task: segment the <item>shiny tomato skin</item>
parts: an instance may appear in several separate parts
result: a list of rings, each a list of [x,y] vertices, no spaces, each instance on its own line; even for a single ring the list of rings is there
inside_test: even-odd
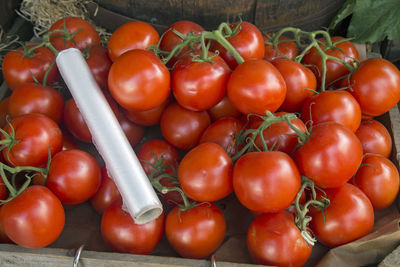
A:
[[[102,217],[101,224],[101,233],[104,240],[113,250],[122,253],[128,253],[146,255],[151,253],[155,248],[163,236],[164,231],[165,217],[164,213],[154,220],[144,224],[136,224],[128,212],[124,211],[122,208],[122,200],[117,200],[107,208]]]
[[[162,104],[168,97],[170,93],[170,74],[167,68],[153,52],[139,49],[135,49],[127,52],[122,55],[115,60],[110,69],[108,79],[108,85],[111,94],[118,103],[123,107],[127,109],[140,110],[148,110],[156,107]]]
[[[250,255],[253,261],[257,264],[261,264],[275,266],[303,266],[310,256],[312,250],[312,246],[307,244],[294,222],[294,215],[286,211],[283,211],[278,213],[265,213],[258,216],[254,219],[249,228],[247,234],[247,244]]]
[[[141,141],[144,136],[145,130],[143,126],[138,125],[131,121],[126,117],[124,113],[120,112],[119,111],[118,120],[121,127],[131,146],[134,147],[138,145]]]
[[[277,151],[268,151],[264,152],[252,152],[242,155],[236,162],[233,171],[233,185],[234,191],[239,200],[244,206],[253,211],[260,212],[278,212],[289,207],[295,198],[301,184],[301,179],[300,174],[293,160],[285,153]]]
[[[368,198],[360,189],[353,185],[346,182],[344,185],[336,188],[325,189],[326,196],[330,201],[330,205],[322,212],[317,210],[311,211],[312,220],[310,224],[311,229],[319,241],[323,244],[330,247],[336,247],[358,239],[370,233],[374,224],[374,213],[372,204]]]
[[[301,117],[304,123],[309,123],[312,121],[313,126],[323,122],[333,121],[341,124],[347,127],[354,132],[357,130],[361,122],[361,110],[360,106],[354,97],[348,91],[334,90],[321,92],[306,99],[303,103],[301,110]]]
[[[150,45],[157,45],[160,37],[157,31],[149,24],[145,22],[139,21],[131,21],[133,22],[128,22],[122,25],[115,30],[111,36],[108,42],[108,49],[111,60],[114,61],[121,55],[129,50],[140,49],[146,50]]]
[[[125,109],[122,110],[126,117],[133,122],[139,125],[146,126],[151,126],[159,124],[161,119],[162,114],[165,109],[171,102],[171,97],[169,97],[160,105],[159,105],[152,109],[148,110],[141,111]]]
[[[68,150],[64,150],[56,154],[52,159],[50,164],[48,176],[46,181],[46,185],[60,200],[64,204],[79,204],[91,198],[97,191],[101,182],[101,169],[95,158],[85,151],[77,149],[72,149]]]
[[[281,74],[285,82],[287,90],[286,96],[284,101],[279,109],[282,111],[291,112],[296,112],[300,110],[302,104],[306,98],[312,96],[316,90],[317,85],[315,76],[312,71],[307,68],[301,64],[291,60],[282,58],[280,59],[276,59],[271,62],[278,70]]]
[[[28,248],[39,248],[44,247],[54,242],[59,236],[64,228],[65,220],[65,216],[64,209],[59,199],[46,187],[38,185],[34,185],[29,187],[13,200],[7,203],[3,204],[0,210],[0,221],[3,228],[8,237],[14,242],[19,245]]]
[[[363,115],[369,117],[375,117],[383,114],[395,106],[400,101],[400,71],[390,61],[379,58],[371,58],[362,62],[357,69],[351,76],[348,81],[344,79],[343,87],[348,86],[348,91],[353,95],[360,105]]]
[[[50,87],[39,85],[35,83],[27,83],[21,86],[20,86],[13,91],[9,99],[8,114],[13,118],[24,114],[33,113],[40,113],[46,115],[52,119],[58,124],[60,124],[62,120],[63,115],[64,101],[63,96],[57,90]]]
[[[248,60],[238,66],[232,73],[227,85],[227,94],[230,100],[238,109],[238,110],[246,115],[252,113],[264,115],[266,110],[274,112],[281,106],[286,96],[286,85],[284,79],[277,69],[272,64],[265,60]]]
[[[65,49],[73,47],[83,51],[88,47],[100,44],[100,39],[99,35],[94,27],[87,21],[81,18],[77,17],[65,17],[55,22],[49,29],[49,32],[56,30],[66,29],[69,33],[73,33],[78,32],[73,36],[73,40],[65,40],[62,33],[52,33],[50,37],[50,42],[56,49],[60,51]]]
[[[392,149],[392,144],[393,142],[390,134],[384,125],[380,122],[374,119],[363,119],[359,127],[355,133],[359,139],[362,145],[364,154],[371,153],[375,154],[379,154],[385,157],[390,157]]]
[[[175,251],[182,257],[198,259],[205,258],[208,256],[218,248],[224,240],[226,232],[226,221],[222,212],[214,203],[204,203],[184,211],[179,211],[180,208],[177,206],[170,211],[166,218],[165,233],[168,241]]]
[[[182,150],[187,150],[195,147],[198,143],[203,133],[211,123],[208,113],[205,111],[194,111],[188,110],[182,107],[177,103],[172,103],[165,109],[162,115],[160,123],[161,130],[162,134],[166,141],[167,141],[175,147]]]
[[[206,110],[216,105],[225,96],[227,83],[231,72],[229,67],[221,57],[217,56],[212,56],[212,62],[194,62],[192,56],[188,55],[183,57],[177,61],[171,73],[172,89],[176,101],[184,108],[195,111],[201,111]]]
[[[265,48],[264,59],[271,61],[278,59],[284,58],[286,59],[293,60],[298,54],[299,53],[298,48],[295,42],[289,38],[283,35],[279,36],[278,40],[279,42],[277,46],[277,50],[272,44],[266,43],[270,40],[267,36],[263,35],[263,37],[265,44]]]
[[[7,149],[2,149],[3,156],[8,164],[18,166],[29,166],[40,167],[45,166],[48,160],[49,150],[52,157],[54,155],[62,149],[62,133],[58,125],[51,119],[45,115],[34,113],[30,114],[24,114],[10,121],[15,131],[15,138],[19,142],[13,145],[8,154],[9,158],[7,156]],[[4,127],[4,129],[9,135],[11,132],[11,128],[9,124]]]
[[[312,127],[311,135],[305,143],[294,152],[294,159],[298,167],[301,174],[314,181],[316,185],[322,188],[331,188],[338,187],[346,183],[357,171],[362,161],[363,152],[361,144],[357,137],[351,130],[344,126],[335,122],[325,122]]]
[[[2,66],[3,76],[9,88],[13,90],[25,83],[31,82],[35,82],[33,77],[41,83],[42,83],[46,72],[55,60],[55,55],[51,50],[45,47],[39,47],[34,50],[32,55],[23,55],[24,48],[22,46],[16,50],[11,51],[6,54],[2,62]],[[50,85],[57,81],[59,77],[59,73],[57,67],[53,66],[48,75],[46,84]],[[35,45],[27,45],[28,49],[33,47]]]
[[[97,83],[102,90],[106,90],[108,81],[108,75],[112,62],[109,57],[108,52],[106,48],[100,45],[97,45],[90,48],[87,54],[86,62],[90,68],[91,72]]]
[[[212,121],[213,122],[214,122],[222,118],[229,117],[238,118],[241,114],[241,113],[229,99],[228,96],[224,96],[224,98],[218,103],[209,109],[207,111]]]
[[[389,207],[395,200],[399,191],[399,173],[395,165],[388,159],[381,155],[373,154],[366,154],[364,156],[362,164],[360,168],[357,172],[353,180],[355,185],[361,189],[367,196],[370,200],[375,210],[380,210]]]

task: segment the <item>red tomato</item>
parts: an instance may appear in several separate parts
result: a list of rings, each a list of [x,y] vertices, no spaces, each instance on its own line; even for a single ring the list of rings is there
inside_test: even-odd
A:
[[[0,220],[0,244],[7,243],[13,243],[10,238],[9,238],[5,232],[4,228]],[[3,205],[1,205],[0,208],[0,210],[2,209]],[[1,214],[1,211],[0,212]]]
[[[125,53],[116,59],[111,67],[108,78],[108,85],[111,94],[120,105],[126,109],[143,110],[148,110],[156,107],[162,104],[168,97],[170,93],[170,74],[167,68],[156,55],[150,51],[135,49]]]
[[[276,68],[270,63],[264,60],[249,60],[239,65],[232,73],[228,82],[227,89],[227,93],[230,100],[242,113],[246,114],[254,113],[264,115],[266,110],[273,112],[279,108],[283,102],[286,96],[286,85],[282,76]]]
[[[19,245],[28,248],[39,248],[44,247],[54,242],[59,236],[64,228],[65,220],[65,216],[64,209],[59,199],[47,188],[43,186],[35,185],[29,187],[13,200],[4,204],[0,210],[0,223],[8,237],[14,242]]]
[[[300,174],[293,160],[285,153],[277,151],[268,151],[266,152],[252,152],[245,154],[239,158],[234,167],[233,172],[233,185],[235,193],[241,203],[247,208],[253,211],[262,212],[278,212],[289,207],[294,200],[301,185],[301,179]]]
[[[7,121],[8,110],[9,98],[10,97],[4,97],[0,102],[0,128],[2,128],[6,125]]]
[[[171,73],[172,89],[176,100],[184,108],[195,111],[199,111],[206,110],[212,107],[222,100],[226,93],[226,86],[231,72],[229,67],[221,57],[217,56],[212,56],[212,62],[199,62],[193,61],[193,56],[189,55],[181,58],[175,65]]]
[[[60,30],[66,30],[72,37],[59,32],[52,33],[50,37],[50,42],[56,49],[60,51],[69,48],[73,47],[77,48],[82,51],[89,47],[100,44],[100,39],[99,35],[94,27],[88,22],[81,18],[77,17],[66,17],[57,21],[49,28],[49,32]]]
[[[128,212],[127,212],[122,209],[122,200],[117,200],[107,208],[102,217],[101,226],[101,233],[104,240],[112,249],[118,252],[125,253],[141,254],[143,255],[150,254],[155,248],[163,236],[165,217],[163,212],[159,217],[152,221],[144,224],[136,224]]]
[[[7,198],[8,194],[8,190],[1,176],[0,178],[0,200],[5,200]]]
[[[347,127],[354,132],[358,129],[361,121],[361,111],[360,106],[354,97],[348,91],[329,90],[331,91],[325,91],[310,97],[305,100],[301,109],[301,117],[304,123],[308,123],[312,121],[313,126],[323,122],[334,121]]]
[[[271,62],[278,70],[281,74],[285,82],[287,90],[286,96],[284,101],[282,105],[280,106],[280,110],[290,112],[296,112],[300,110],[302,104],[306,98],[313,95],[317,85],[315,76],[312,71],[305,67],[301,64],[287,59],[277,59]]]
[[[344,79],[344,86],[349,86],[349,91],[356,99],[359,102],[363,115],[370,117],[375,117],[383,114],[395,106],[400,101],[400,71],[390,62],[384,59],[376,58],[373,58],[363,61],[355,72],[351,76],[348,81]]]
[[[123,109],[123,111],[126,117],[133,122],[140,125],[147,126],[151,126],[159,124],[163,112],[165,108],[169,105],[171,101],[171,97],[168,97],[162,104],[152,109],[143,111],[131,110],[127,109]]]
[[[75,138],[67,131],[63,129],[62,128],[63,140],[63,145],[62,150],[73,149],[79,148],[78,147],[77,142]]]
[[[179,149],[186,150],[190,149],[196,146],[198,143],[202,134],[210,124],[210,119],[206,111],[191,111],[186,109],[182,107],[177,103],[172,103],[167,107],[162,115],[160,123],[162,134],[165,139],[174,146]]]
[[[309,257],[312,251],[312,246],[306,243],[300,231],[295,224],[293,214],[283,211],[278,213],[262,214],[256,217],[251,224],[247,233],[247,244],[250,255],[253,261],[258,264],[278,266],[303,266]]]
[[[327,47],[326,40],[327,39],[323,38],[319,39],[319,45],[324,51],[327,55],[335,57],[340,59],[344,61],[349,64],[356,62],[359,58],[358,52],[355,46],[349,41],[341,41],[345,38],[336,36],[331,38],[332,42],[339,42],[333,47]],[[337,85],[341,78],[351,72],[346,66],[339,62],[331,59],[326,60],[326,77],[325,82],[326,86]],[[311,70],[312,70],[317,78],[319,84],[321,84],[322,74],[322,60],[316,48],[312,48],[307,52],[302,61],[304,65],[309,65]]]
[[[396,199],[399,189],[399,174],[395,165],[388,159],[380,155],[374,154],[365,154],[361,166],[354,178],[354,184],[364,192],[370,200],[375,210],[383,209],[389,207]]]
[[[360,189],[353,185],[346,183],[343,185],[336,188],[325,189],[326,198],[330,200],[330,204],[323,212],[315,210],[311,213],[312,219],[310,226],[317,239],[322,243],[330,247],[334,247],[345,244],[358,239],[370,233],[374,224],[374,213],[372,205],[368,198]]]
[[[226,38],[229,42],[237,51],[241,55],[244,60],[257,59],[262,59],[264,56],[264,50],[265,52],[263,37],[261,33],[258,28],[254,25],[248,22],[242,21],[244,22],[240,22],[239,31],[231,37]],[[234,58],[223,46],[216,42],[213,42],[212,49],[214,51],[219,51],[219,55],[223,58],[232,70],[236,68],[238,64]],[[239,23],[237,22],[230,25],[230,28],[233,30]]]
[[[363,119],[359,127],[355,133],[359,139],[362,145],[364,154],[371,153],[375,154],[379,154],[383,156],[388,158],[391,154],[392,146],[392,139],[390,134],[384,125],[378,121],[373,119]]]
[[[38,167],[43,166],[47,163],[49,151],[51,156],[52,156],[62,149],[62,132],[56,123],[51,119],[45,115],[37,113],[33,113],[31,114],[24,114],[14,119],[10,122],[15,132],[15,139],[18,143],[13,144],[10,150],[6,149],[2,149],[3,156],[7,163],[16,166],[31,166]],[[9,135],[12,131],[10,124],[8,124],[3,128]]]
[[[241,114],[240,112],[233,104],[226,95],[221,101],[214,106],[209,109],[208,113],[210,117],[213,122],[225,117],[231,117],[236,118],[240,116]]]
[[[105,166],[104,165],[101,169],[101,182],[99,188],[95,194],[90,199],[91,204],[96,211],[100,214],[103,214],[106,209],[115,201],[121,198],[121,196],[118,189],[115,184],[113,180],[109,175],[107,170]]]
[[[283,35],[279,36],[278,41],[277,50],[272,44],[266,43],[270,40],[267,36],[263,35],[263,37],[265,44],[265,50],[264,59],[271,61],[278,59],[284,58],[292,60],[297,56],[298,56],[298,48],[295,42],[293,41],[289,38]]]
[[[128,22],[122,25],[114,31],[110,38],[108,42],[108,49],[111,60],[114,61],[122,54],[130,50],[139,49],[146,49],[152,45],[157,45],[160,37],[157,31],[149,24],[145,22],[139,21],[131,21],[133,22]]]
[[[118,120],[121,127],[124,133],[132,147],[134,147],[138,145],[142,139],[144,135],[144,127],[138,125],[131,121],[121,112],[120,112],[118,116]]]
[[[21,115],[25,114],[34,113],[40,113],[46,115],[52,119],[58,124],[60,124],[62,120],[63,114],[64,101],[63,97],[57,90],[50,87],[39,85],[35,83],[26,83],[13,91],[9,99],[9,103],[8,110],[9,115],[14,118]]]
[[[23,47],[21,47],[16,50],[11,51],[6,54],[2,62],[2,69],[4,78],[9,88],[13,90],[25,83],[32,82],[36,80],[40,83],[42,83],[46,72],[55,60],[55,55],[51,50],[45,47],[36,48],[31,54],[26,54]],[[52,84],[58,80],[58,70],[55,65],[49,72],[46,84]],[[33,48],[33,44],[26,47],[28,49]]]
[[[97,191],[101,182],[101,169],[95,158],[86,152],[78,149],[73,149],[69,150],[65,150],[58,153],[53,157],[50,166],[48,176],[46,182],[46,186],[55,193],[62,203],[69,204],[76,204],[81,203],[91,198]]]
[[[363,152],[361,144],[357,137],[351,130],[344,126],[335,122],[325,122],[312,127],[312,131],[307,141],[295,151],[294,158],[301,174],[314,181],[317,186],[323,188],[329,188],[338,187],[346,183],[357,171],[362,161]]]
[[[219,208],[213,203],[205,203],[189,209],[190,210],[183,211],[177,206],[171,210],[166,219],[165,232],[167,239],[175,251],[181,256],[187,258],[194,258],[198,259],[207,257],[220,246],[225,237],[226,229],[226,222],[223,214]]]
[[[87,56],[86,61],[97,83],[101,89],[106,90],[108,81],[108,75],[112,62],[109,57],[108,52],[106,48],[100,45],[95,45],[95,46],[88,48]]]

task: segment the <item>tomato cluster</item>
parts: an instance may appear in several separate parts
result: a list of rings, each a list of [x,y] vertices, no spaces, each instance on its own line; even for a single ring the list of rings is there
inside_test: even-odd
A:
[[[350,41],[323,31],[308,33],[291,27],[275,33],[263,33],[249,22],[223,23],[215,31],[207,31],[192,21],[177,21],[160,34],[149,24],[142,22],[129,22],[114,31],[106,47],[100,45],[98,33],[83,19],[69,17],[56,22],[45,36],[43,42],[22,47],[5,55],[2,67],[5,79],[10,89],[10,95],[1,102],[0,176],[3,181],[0,185],[0,233],[21,246],[32,248],[44,247],[56,240],[62,231],[65,221],[64,207],[89,201],[102,218],[101,231],[104,240],[114,251],[147,255],[153,251],[164,235],[173,249],[184,258],[207,258],[220,246],[226,237],[228,224],[223,211],[215,204],[232,194],[254,217],[247,231],[247,244],[250,256],[255,263],[284,266],[301,266],[308,260],[315,241],[334,247],[359,239],[370,232],[374,224],[374,211],[389,207],[396,198],[399,188],[399,172],[389,158],[393,142],[386,128],[374,118],[386,112],[400,101],[400,71],[386,59],[369,59],[360,61],[357,51]],[[69,47],[75,47],[81,50],[94,77],[104,94],[151,182],[165,204],[165,212],[156,219],[143,225],[136,224],[124,209],[118,189],[97,155],[91,155],[80,145],[92,142],[91,133],[73,99],[66,90],[60,92],[54,84],[62,84],[54,60],[58,52]],[[146,130],[150,130],[152,138],[144,138]],[[305,47],[302,38],[309,42]]]

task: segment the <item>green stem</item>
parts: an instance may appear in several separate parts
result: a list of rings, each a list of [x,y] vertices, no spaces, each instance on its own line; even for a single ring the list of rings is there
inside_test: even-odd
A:
[[[0,162],[0,174],[4,183],[6,186],[12,198],[14,198],[17,194],[16,190],[15,189],[11,184],[8,179],[4,171],[4,170],[3,166],[6,165]]]
[[[205,38],[217,41],[220,45],[221,45],[234,57],[238,64],[242,64],[244,61],[244,60],[240,54],[238,52],[224,36],[221,31],[216,30],[212,32],[204,32],[204,34]]]

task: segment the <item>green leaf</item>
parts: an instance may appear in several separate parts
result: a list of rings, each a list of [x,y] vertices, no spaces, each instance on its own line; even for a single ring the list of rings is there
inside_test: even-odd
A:
[[[347,37],[355,38],[354,41],[363,43],[368,42],[373,43],[381,41],[386,37],[390,40],[395,40],[400,38],[400,0],[356,0],[356,3],[353,9],[353,13],[351,21],[348,28]]]
[[[338,14],[334,17],[329,26],[329,29],[332,30],[342,21],[352,14],[354,12],[354,8],[356,3],[356,0],[347,0],[343,5],[341,9],[339,10]]]

